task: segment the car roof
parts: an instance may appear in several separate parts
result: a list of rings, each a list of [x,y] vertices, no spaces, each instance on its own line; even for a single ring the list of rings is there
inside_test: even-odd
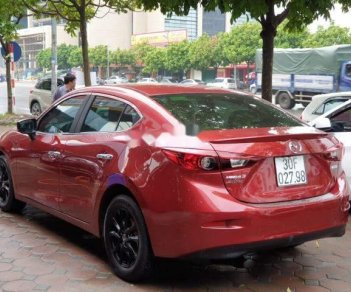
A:
[[[87,87],[80,89],[75,90],[74,92],[89,92],[93,91],[100,92],[106,91],[106,93],[113,91],[118,92],[123,92],[126,94],[128,94],[130,90],[140,93],[146,96],[164,95],[181,94],[215,94],[236,93],[241,95],[252,96],[251,94],[236,90],[232,90],[224,89],[213,87],[208,87],[199,85],[193,86],[184,86],[176,84],[161,84],[163,83],[151,84],[136,83],[132,84],[121,84],[113,86],[97,86]]]
[[[347,91],[343,92],[336,92],[324,94],[321,94],[313,96],[313,99],[326,99],[336,97],[351,97],[351,91]]]

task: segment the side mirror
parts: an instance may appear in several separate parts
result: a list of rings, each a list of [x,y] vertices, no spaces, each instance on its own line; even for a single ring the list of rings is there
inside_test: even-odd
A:
[[[330,119],[325,117],[319,117],[321,118],[317,118],[315,122],[313,124],[314,127],[321,130],[329,130],[333,127],[332,126]]]
[[[29,135],[29,136],[33,141],[35,136],[37,127],[37,123],[36,119],[32,118],[31,119],[27,119],[17,122],[17,130],[21,133]]]

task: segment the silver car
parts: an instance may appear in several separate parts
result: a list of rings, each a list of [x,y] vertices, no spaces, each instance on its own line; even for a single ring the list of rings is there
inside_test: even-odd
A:
[[[128,81],[129,80],[125,77],[121,77],[113,75],[114,76],[111,76],[107,79],[106,79],[104,84],[109,85],[114,84],[127,83]]]
[[[29,101],[29,108],[32,115],[38,115],[45,110],[50,106],[52,102],[51,85],[51,78],[46,78],[38,81],[35,86],[30,92]],[[57,81],[57,85],[58,87],[63,85],[64,81],[58,77]]]
[[[301,119],[306,122],[310,122],[332,109],[343,103],[351,98],[351,92],[336,92],[338,93],[333,93],[317,95],[313,96],[312,100],[301,114]]]

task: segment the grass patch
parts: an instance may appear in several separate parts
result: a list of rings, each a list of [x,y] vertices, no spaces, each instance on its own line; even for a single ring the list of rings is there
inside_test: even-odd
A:
[[[11,114],[5,113],[7,114],[0,114],[0,125],[11,126],[12,126],[16,125],[17,121],[30,117],[30,115],[23,115]]]

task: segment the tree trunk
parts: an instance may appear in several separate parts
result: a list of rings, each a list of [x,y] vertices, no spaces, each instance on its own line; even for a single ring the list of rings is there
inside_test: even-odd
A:
[[[274,38],[276,34],[276,30],[271,23],[267,22],[268,23],[262,24],[262,29],[261,36],[263,41],[262,60],[263,64],[262,65],[262,99],[272,102],[272,78],[273,62],[274,42]]]
[[[83,6],[82,5],[82,9],[80,12],[80,28],[82,47],[83,67],[84,78],[85,86],[91,86],[90,70],[90,66],[88,50],[87,28],[87,27],[85,11],[85,7]]]
[[[13,96],[11,84],[11,63],[10,56],[9,56],[5,58],[6,68],[6,76],[7,82],[8,108],[7,112],[10,114],[14,113],[13,112],[12,105]]]

